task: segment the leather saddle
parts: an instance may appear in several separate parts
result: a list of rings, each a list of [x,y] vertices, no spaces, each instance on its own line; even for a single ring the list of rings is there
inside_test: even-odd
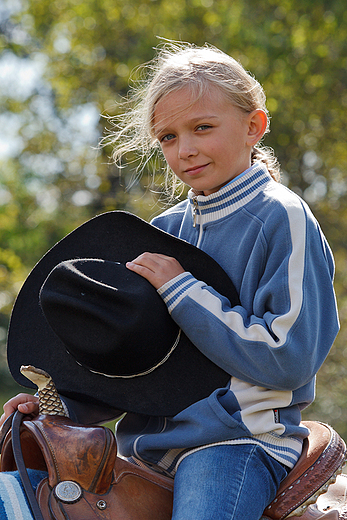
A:
[[[109,429],[101,426],[81,426],[64,417],[42,415],[33,420],[24,420],[20,431],[21,447],[26,468],[48,470],[48,477],[42,480],[37,490],[36,495],[44,520],[121,520],[171,520],[173,483],[172,479],[134,465],[118,457],[115,437]],[[293,469],[282,483],[276,497],[263,513],[262,520],[281,520],[299,516],[304,520],[347,520],[347,476],[340,474],[346,458],[346,445],[339,435],[328,425],[317,422],[304,422],[310,431],[309,438],[305,440],[301,457]],[[10,429],[3,440],[0,471],[12,471],[16,469]]]

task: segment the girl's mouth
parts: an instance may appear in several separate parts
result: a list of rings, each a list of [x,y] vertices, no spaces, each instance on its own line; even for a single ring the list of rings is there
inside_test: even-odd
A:
[[[207,167],[209,163],[201,165],[200,165],[189,168],[184,171],[185,173],[186,174],[190,176],[195,175],[200,173]]]

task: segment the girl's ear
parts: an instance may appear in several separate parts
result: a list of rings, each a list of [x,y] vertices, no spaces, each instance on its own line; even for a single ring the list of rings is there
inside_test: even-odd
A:
[[[256,145],[260,141],[264,134],[267,128],[267,116],[265,112],[260,109],[256,109],[248,115],[248,124],[247,145],[252,147]]]

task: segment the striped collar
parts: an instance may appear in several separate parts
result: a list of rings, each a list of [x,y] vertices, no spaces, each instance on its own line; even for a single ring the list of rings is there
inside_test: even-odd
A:
[[[201,224],[217,220],[226,216],[232,213],[252,200],[259,192],[263,190],[263,186],[272,179],[264,164],[258,162],[252,168],[239,178],[223,187],[219,191],[207,196],[201,195],[196,195],[192,189],[188,193],[188,197],[191,208],[194,221],[195,224]]]

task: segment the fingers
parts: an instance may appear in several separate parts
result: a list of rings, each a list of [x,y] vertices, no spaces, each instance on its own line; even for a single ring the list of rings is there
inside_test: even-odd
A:
[[[29,415],[30,414],[37,415],[39,411],[39,401],[38,397],[28,394],[21,393],[16,396],[12,398],[3,406],[4,412],[0,419],[0,427],[11,414],[18,409],[22,413]]]
[[[167,282],[185,271],[184,270],[180,263],[174,258],[157,253],[151,253],[145,252],[131,262],[127,262],[126,267],[147,279],[156,289],[158,289]]]

